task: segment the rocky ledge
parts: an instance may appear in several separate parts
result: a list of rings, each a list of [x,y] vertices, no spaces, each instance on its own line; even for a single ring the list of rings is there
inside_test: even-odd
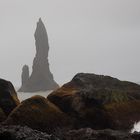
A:
[[[32,129],[26,126],[23,127],[19,126],[12,125],[10,126],[5,126],[1,125],[0,128],[0,140],[60,140],[51,135],[49,135],[45,133],[35,130]]]
[[[15,125],[5,126],[1,125],[0,128],[0,139],[3,140],[139,140],[140,136],[140,133],[135,133],[133,134],[120,131],[115,131],[110,129],[102,130],[94,130],[90,128],[84,128],[77,130],[71,130],[67,132],[65,131],[60,130],[54,135],[49,135],[46,133],[41,132],[36,130],[34,130],[26,126],[22,127],[18,125],[17,126]],[[56,135],[58,136],[55,136]]]

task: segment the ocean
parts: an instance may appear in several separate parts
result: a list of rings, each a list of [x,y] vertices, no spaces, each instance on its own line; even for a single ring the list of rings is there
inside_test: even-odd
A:
[[[46,98],[52,91],[53,90],[48,90],[50,91],[43,91],[31,93],[30,92],[24,93],[26,92],[17,92],[18,97],[20,101],[22,101],[36,95],[38,95],[42,96]]]

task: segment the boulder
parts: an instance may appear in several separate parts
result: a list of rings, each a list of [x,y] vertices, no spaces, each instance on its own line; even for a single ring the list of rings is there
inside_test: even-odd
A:
[[[19,92],[33,92],[40,91],[53,90],[57,88],[58,88],[58,84],[54,81],[53,75],[50,70],[49,65],[48,57],[49,49],[48,37],[46,29],[44,24],[40,18],[38,22],[37,23],[37,27],[34,35],[35,39],[36,51],[36,55],[34,59],[32,68],[33,70],[30,76],[29,75],[29,69],[27,65],[26,64],[23,68],[22,75],[22,85],[20,89],[19,88]]]
[[[67,122],[67,115],[66,115],[57,107],[52,103],[45,98],[41,96],[37,95],[39,96],[34,96],[28,99],[23,101],[18,107],[14,109],[8,117],[6,121],[5,120],[5,124],[20,125],[24,126],[26,125],[34,129],[39,130],[44,132],[44,131],[49,133],[53,131],[58,128],[60,128],[66,124]]]
[[[20,102],[17,96],[17,94],[14,88],[14,87],[11,82],[1,79],[0,80],[0,107],[7,116]]]
[[[81,128],[82,127],[90,127],[96,129],[103,129],[107,128],[118,129],[122,129],[126,130],[132,128],[134,123],[138,121],[139,121],[140,115],[140,85],[131,82],[125,81],[121,81],[115,78],[108,76],[99,75],[84,73],[79,73],[68,83],[64,85],[60,88],[54,91],[47,97],[49,101],[50,101],[60,108],[62,111],[68,114],[73,117],[77,118],[77,127]]]

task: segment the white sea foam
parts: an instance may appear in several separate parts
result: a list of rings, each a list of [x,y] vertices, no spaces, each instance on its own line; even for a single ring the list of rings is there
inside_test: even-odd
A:
[[[136,130],[136,132],[140,132],[140,122],[136,122],[138,123],[135,123],[133,129],[132,128],[131,133],[134,133]]]

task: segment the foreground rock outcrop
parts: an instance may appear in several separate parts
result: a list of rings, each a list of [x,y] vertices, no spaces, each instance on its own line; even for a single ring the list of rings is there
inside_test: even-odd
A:
[[[27,65],[26,64],[23,68],[22,75],[22,85],[20,89],[18,90],[21,92],[34,92],[39,91],[52,90],[58,88],[58,84],[55,82],[52,74],[50,71],[48,59],[49,45],[48,41],[48,37],[46,29],[41,19],[40,18],[37,24],[37,27],[34,35],[35,37],[36,43],[35,41],[36,47],[36,55],[34,59],[32,68],[33,70],[30,77],[29,75],[28,77],[29,71],[28,73],[29,69]]]
[[[110,129],[102,130],[94,130],[90,128],[81,128],[83,129],[76,130],[72,130],[66,133],[64,137],[65,140],[139,140],[140,138],[140,133],[133,133],[133,134],[126,132],[119,131],[115,131]]]
[[[84,73],[78,73],[71,81],[60,88],[54,91],[46,98],[38,95],[25,100],[22,102],[20,104],[13,86],[10,82],[0,79],[0,122],[4,121],[0,127],[0,139],[19,140],[25,139],[26,140],[33,139],[64,140],[92,140],[90,139],[99,140],[140,140],[140,133],[129,133],[135,122],[139,121],[140,115],[140,85],[130,82],[125,81],[121,81],[115,78],[107,76]]]
[[[102,130],[94,130],[90,128],[84,128],[77,130],[64,131],[60,130],[54,134],[48,135],[50,134],[45,133],[35,130],[32,129],[26,126],[23,127],[18,125],[13,125],[5,126],[1,125],[0,128],[0,139],[3,140],[139,140],[140,138],[140,133],[133,133],[133,134],[125,132],[119,131],[115,131],[110,129]],[[57,134],[58,133],[60,134]],[[56,136],[57,135],[59,136]]]
[[[125,81],[121,81],[115,78],[114,78],[107,76],[91,74],[84,73],[80,73],[75,76],[71,81],[63,86],[57,90],[51,93],[47,98],[64,112],[68,114],[72,117],[73,117],[77,118],[76,122],[76,126],[80,128],[85,127],[90,127],[96,129],[101,129],[110,128],[114,129],[127,130],[132,128],[134,123],[140,120],[140,85],[133,83]]]
[[[60,139],[53,137],[55,136],[49,135],[48,134],[35,130],[34,130],[26,126],[23,127],[18,125],[18,126],[11,125],[9,126],[0,125],[0,140],[58,140]]]
[[[3,79],[0,79],[0,108],[2,109],[1,114],[2,112],[6,115],[10,115],[8,114],[18,105],[19,105],[20,102],[17,96],[17,94],[14,88],[14,87],[11,82],[7,81]]]
[[[68,119],[68,116],[64,113],[57,107],[45,98],[40,96],[35,96],[23,101],[18,107],[14,109],[10,115],[8,117],[4,124],[10,125],[8,124],[16,125],[20,125],[24,126],[26,125],[34,129],[39,130],[45,132],[51,133],[53,131],[58,128],[64,127],[67,123]]]

